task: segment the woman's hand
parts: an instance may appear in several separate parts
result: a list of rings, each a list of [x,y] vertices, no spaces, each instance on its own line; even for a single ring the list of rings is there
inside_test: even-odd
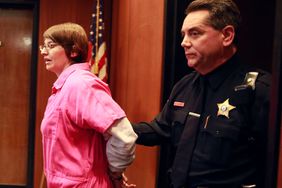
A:
[[[134,184],[128,184],[128,179],[123,172],[122,176],[122,180],[123,188],[134,188],[137,186]]]
[[[110,175],[111,181],[112,179],[113,187],[116,188],[134,188],[137,186],[134,184],[128,184],[128,178],[126,177],[124,173],[120,174],[111,172]]]

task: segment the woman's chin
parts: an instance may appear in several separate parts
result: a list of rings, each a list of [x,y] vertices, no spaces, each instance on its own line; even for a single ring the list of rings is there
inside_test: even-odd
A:
[[[47,63],[45,67],[47,68],[45,69],[52,72],[52,67],[53,69],[52,65],[48,64]]]

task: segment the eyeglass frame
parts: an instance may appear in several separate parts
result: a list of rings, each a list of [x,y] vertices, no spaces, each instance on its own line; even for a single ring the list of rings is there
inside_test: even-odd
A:
[[[49,42],[49,43],[41,45],[39,45],[39,48],[40,52],[44,51],[44,49],[49,52],[49,50],[55,48],[57,46],[59,46],[59,44],[54,42]]]

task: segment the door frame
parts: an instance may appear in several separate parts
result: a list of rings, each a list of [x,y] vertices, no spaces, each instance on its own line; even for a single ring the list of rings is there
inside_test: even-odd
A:
[[[281,107],[282,73],[281,69],[282,67],[282,17],[281,13],[282,9],[282,3],[280,0],[276,0],[275,20],[273,40],[273,49],[272,76],[271,95],[269,119],[268,136],[267,160],[266,179],[265,187],[277,187],[278,180],[279,162],[279,158],[282,158],[282,156],[279,156],[279,152],[281,135]]]
[[[35,136],[35,123],[36,101],[36,97],[37,65],[38,43],[38,39],[39,17],[39,1],[35,0],[31,1],[26,1],[22,0],[16,1],[7,1],[9,0],[4,1],[0,0],[0,8],[6,8],[21,9],[32,10],[33,14],[33,18],[32,39],[31,60],[30,75],[30,82],[29,115],[28,146],[27,177],[27,181],[26,185],[21,186],[17,185],[0,185],[0,188],[33,188],[34,170],[34,158]]]

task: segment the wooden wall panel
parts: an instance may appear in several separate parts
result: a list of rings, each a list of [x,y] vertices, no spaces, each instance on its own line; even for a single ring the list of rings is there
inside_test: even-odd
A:
[[[110,84],[114,99],[120,104],[127,114],[128,118],[133,122],[144,121],[150,121],[160,110],[161,94],[163,51],[164,6],[164,1],[160,0],[113,0],[111,57]],[[158,147],[150,147],[137,146],[136,160],[126,173],[131,183],[136,183],[138,187],[154,188],[156,185],[157,169]]]
[[[52,25],[64,22],[75,22],[83,26],[87,33],[89,33],[93,3],[93,0],[83,0],[83,4],[81,0],[40,0],[40,9],[39,32],[39,44],[43,43],[42,35],[45,30]],[[40,185],[42,173],[42,151],[41,140],[40,125],[46,105],[47,100],[51,93],[51,89],[52,85],[56,78],[55,74],[49,72],[45,69],[45,65],[42,58],[40,54],[38,54],[39,58],[38,57],[37,88],[37,96],[36,103],[37,101],[36,122],[36,135],[35,158],[34,181],[34,187],[40,188]]]

